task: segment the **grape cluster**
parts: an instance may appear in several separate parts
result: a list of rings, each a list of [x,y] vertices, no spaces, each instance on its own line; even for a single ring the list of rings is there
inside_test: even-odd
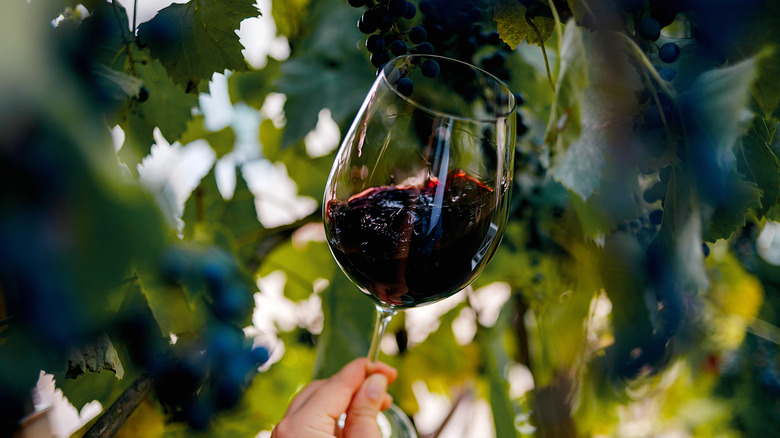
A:
[[[370,54],[370,62],[379,69],[391,59],[391,55],[400,56],[410,53],[416,53],[429,54],[433,53],[433,47],[427,41],[428,36],[426,30],[419,26],[409,26],[409,20],[414,19],[417,14],[417,8],[414,3],[404,0],[382,0],[375,2],[364,0],[348,0],[350,5],[356,8],[369,6],[359,19],[357,25],[361,32],[369,35],[366,41],[366,47]]]
[[[203,292],[213,316],[209,318],[199,332],[189,336],[182,336],[173,347],[173,354],[161,368],[156,391],[162,403],[171,412],[174,419],[185,421],[194,429],[203,430],[209,427],[212,418],[217,411],[235,407],[260,366],[268,361],[270,354],[266,346],[253,346],[251,340],[245,337],[241,325],[251,314],[253,307],[252,294],[242,276],[235,260],[229,253],[217,248],[172,246],[162,253],[159,264],[161,277],[169,285],[186,289],[190,296]]]
[[[356,24],[362,32],[369,35],[364,44],[370,55],[370,61],[378,73],[391,57],[412,54],[437,54],[461,60],[477,65],[508,83],[511,78],[507,58],[512,49],[501,40],[493,22],[489,7],[485,7],[474,1],[423,0],[419,2],[419,11],[413,2],[404,0],[348,0],[350,5],[357,8],[368,7]],[[420,67],[423,75],[430,78],[438,77],[440,66],[435,60],[426,60]],[[400,93],[410,96],[414,89],[414,82],[408,78],[400,78],[395,85]],[[524,135],[528,129],[518,112],[517,119],[517,137]],[[518,106],[524,102],[522,94],[515,95]]]

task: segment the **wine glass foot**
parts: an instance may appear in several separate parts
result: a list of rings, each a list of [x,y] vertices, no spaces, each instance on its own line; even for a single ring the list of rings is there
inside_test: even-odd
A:
[[[416,431],[409,418],[395,405],[391,405],[388,409],[378,414],[377,418],[377,422],[380,432],[381,438],[418,438]],[[342,432],[345,425],[346,418],[346,414],[342,414],[338,419],[336,436],[343,437]]]

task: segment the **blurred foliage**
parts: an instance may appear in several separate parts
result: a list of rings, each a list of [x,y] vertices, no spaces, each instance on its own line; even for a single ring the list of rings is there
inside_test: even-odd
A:
[[[344,133],[375,76],[356,24],[363,10],[340,0],[271,1],[269,12],[246,0],[197,0],[168,6],[147,22],[134,24],[119,2],[65,0],[21,2],[5,4],[0,27],[0,245],[0,436],[10,434],[31,407],[30,391],[42,370],[55,374],[58,386],[77,408],[94,399],[108,407],[139,377],[151,374],[158,383],[117,436],[194,436],[255,436],[279,420],[294,393],[314,378],[326,377],[368,349],[374,308],[339,271],[319,233],[320,213],[305,214],[285,225],[266,226],[258,219],[263,203],[252,185],[254,164],[283,167],[301,195],[319,200],[336,151],[310,158],[305,141],[325,107]],[[390,392],[410,416],[421,408],[412,384],[418,381],[453,401],[469,393],[491,404],[495,436],[772,436],[780,425],[780,265],[762,255],[780,216],[780,167],[778,66],[780,5],[769,0],[688,0],[655,42],[639,36],[640,21],[674,1],[428,1],[428,8],[480,9],[480,44],[467,48],[471,30],[460,28],[438,42],[435,50],[491,69],[521,95],[512,216],[500,250],[464,300],[439,317],[437,328],[421,342],[409,342],[407,318],[396,316],[388,331],[398,350],[381,357],[401,371]],[[182,229],[164,217],[178,205],[163,205],[139,176],[139,163],[155,154],[156,131],[170,143],[207,142],[217,158],[181,206]],[[288,59],[271,59],[257,70],[245,62],[236,30],[242,20],[260,15],[273,19],[292,50]],[[271,292],[258,290],[258,281],[283,272],[285,307],[321,303],[322,324],[305,321],[298,309],[292,324],[259,311],[272,321],[253,321],[252,304]],[[249,141],[235,123],[212,130],[204,113],[212,75],[226,73],[228,98],[235,109],[250,110],[260,126]],[[87,351],[107,336],[125,374],[94,367],[77,376],[68,371],[73,352]],[[481,288],[499,282],[511,291],[496,318],[489,319]],[[466,314],[476,321],[473,338],[463,343],[452,329]],[[534,388],[518,391],[510,370],[528,369]],[[270,116],[265,105],[279,92],[285,96],[283,117]],[[665,63],[658,52],[665,42],[678,45],[680,57]],[[226,190],[217,164],[225,164],[236,183]],[[119,125],[125,141],[117,153],[109,132]],[[432,17],[421,12],[406,25],[428,24]],[[498,43],[484,43],[497,31]]]

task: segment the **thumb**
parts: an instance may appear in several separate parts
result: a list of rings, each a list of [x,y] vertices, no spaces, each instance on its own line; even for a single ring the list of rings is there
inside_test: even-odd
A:
[[[354,396],[347,413],[344,431],[344,437],[349,438],[380,438],[380,432],[377,423],[377,416],[385,400],[388,379],[384,374],[376,373],[369,376],[364,382],[361,388]]]

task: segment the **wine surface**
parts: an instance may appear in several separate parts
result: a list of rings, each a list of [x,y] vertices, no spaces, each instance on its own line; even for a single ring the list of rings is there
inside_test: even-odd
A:
[[[491,188],[459,170],[450,172],[444,181],[432,178],[420,186],[382,186],[369,188],[346,201],[332,200],[328,202],[325,217],[328,240],[335,258],[350,279],[379,302],[401,308],[413,307],[440,300],[457,292],[469,284],[481,271],[496,248],[499,226],[495,216],[498,198]]]

